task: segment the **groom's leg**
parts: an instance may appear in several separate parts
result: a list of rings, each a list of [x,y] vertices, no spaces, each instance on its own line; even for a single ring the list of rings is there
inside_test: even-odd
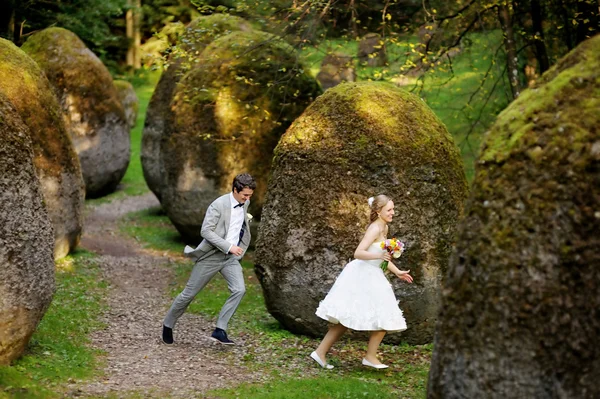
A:
[[[164,320],[163,325],[170,328],[173,328],[175,324],[195,297],[206,285],[210,281],[223,265],[223,259],[215,259],[209,258],[199,262],[194,266],[193,270],[184,290],[177,296],[169,310]]]
[[[238,261],[232,258],[226,262],[226,265],[221,269],[221,273],[227,282],[229,290],[231,294],[223,306],[217,321],[217,327],[226,331],[229,321],[235,312],[241,301],[245,293],[244,279],[241,265]]]

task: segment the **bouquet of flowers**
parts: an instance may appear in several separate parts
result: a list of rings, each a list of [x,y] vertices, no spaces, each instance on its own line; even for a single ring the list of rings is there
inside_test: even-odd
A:
[[[392,257],[396,259],[399,258],[404,250],[404,243],[394,238],[384,240],[381,244],[381,248],[389,252]],[[381,269],[385,272],[387,269],[388,261],[383,261],[380,265]]]

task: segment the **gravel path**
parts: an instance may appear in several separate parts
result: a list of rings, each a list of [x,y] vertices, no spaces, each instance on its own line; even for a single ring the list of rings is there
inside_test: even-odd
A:
[[[218,345],[208,338],[214,327],[213,323],[187,312],[180,320],[175,330],[176,345],[166,346],[160,340],[162,320],[171,301],[167,294],[169,282],[173,279],[169,265],[173,259],[143,250],[136,241],[119,233],[118,222],[125,214],[160,205],[152,193],[138,197],[130,197],[110,203],[88,208],[81,246],[100,255],[98,263],[102,270],[104,279],[110,284],[107,313],[102,316],[107,328],[96,332],[91,337],[93,346],[106,352],[104,375],[99,380],[72,385],[71,396],[100,396],[109,395],[121,397],[134,392],[145,398],[163,398],[167,396],[178,398],[204,397],[203,393],[210,389],[231,386],[241,382],[254,381],[261,378],[238,364],[245,351],[243,340],[238,340],[240,345],[232,348]]]

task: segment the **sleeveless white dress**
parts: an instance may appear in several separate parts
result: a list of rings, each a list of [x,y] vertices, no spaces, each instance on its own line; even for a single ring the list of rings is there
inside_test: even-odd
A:
[[[354,259],[345,266],[327,295],[320,303],[316,311],[316,315],[334,324],[340,323],[344,326],[356,331],[368,331],[385,330],[391,332],[403,331],[407,329],[406,323],[390,283],[380,267],[382,259],[370,260],[364,260]],[[383,252],[378,241],[370,245],[368,252],[379,253]]]

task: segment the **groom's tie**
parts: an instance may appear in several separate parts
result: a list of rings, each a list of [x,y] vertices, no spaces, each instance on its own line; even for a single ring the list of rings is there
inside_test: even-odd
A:
[[[245,220],[242,225],[242,227],[240,231],[238,245],[238,247],[240,243],[241,243],[243,235],[244,235],[245,229]]]
[[[243,221],[239,236],[238,245],[238,247],[241,242],[244,234],[245,228],[245,217]],[[234,209],[238,207],[243,207],[244,205],[244,203],[238,203],[238,204],[234,206]]]

